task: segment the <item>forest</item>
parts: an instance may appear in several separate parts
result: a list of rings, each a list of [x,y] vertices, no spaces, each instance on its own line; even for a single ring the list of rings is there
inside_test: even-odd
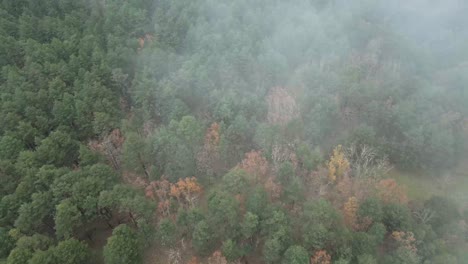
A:
[[[0,0],[0,264],[399,264],[468,264],[468,43],[468,2],[463,0],[295,0]]]

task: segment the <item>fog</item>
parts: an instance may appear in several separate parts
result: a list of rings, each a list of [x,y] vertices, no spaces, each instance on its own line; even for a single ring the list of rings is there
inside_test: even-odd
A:
[[[341,264],[409,264],[464,263],[468,256],[468,1],[464,0],[234,0],[46,0],[1,0],[0,5],[0,264],[71,263],[140,264],[144,263]]]

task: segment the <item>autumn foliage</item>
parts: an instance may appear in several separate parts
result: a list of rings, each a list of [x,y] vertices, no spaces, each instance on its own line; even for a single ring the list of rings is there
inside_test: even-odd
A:
[[[417,252],[416,244],[416,240],[413,233],[412,232],[394,231],[393,231],[391,236],[396,242],[399,247],[403,247],[415,253]]]
[[[341,145],[338,145],[333,151],[333,153],[328,164],[329,175],[328,173],[329,181],[330,183],[334,183],[348,172],[350,168],[350,164],[345,155]]]
[[[349,197],[347,202],[344,204],[343,209],[344,218],[346,225],[350,228],[354,229],[356,228],[357,220],[357,212],[359,208],[359,204],[357,198],[353,196],[354,197]]]
[[[191,208],[194,206],[197,199],[199,195],[202,191],[202,188],[195,177],[188,177],[190,178],[179,179],[179,181],[174,184],[165,179],[157,181],[153,181],[148,184],[145,189],[145,196],[153,200],[157,200],[158,204],[158,212],[164,216],[170,216],[170,210],[171,198],[175,198],[179,204],[185,207]]]
[[[398,183],[393,179],[383,179],[377,184],[377,188],[379,196],[382,201],[386,203],[398,203],[405,204],[408,202],[408,198],[404,187],[398,185]]]
[[[310,263],[313,264],[331,264],[331,256],[324,250],[318,250],[311,258]]]
[[[117,170],[121,168],[121,162],[122,146],[125,141],[124,137],[119,129],[114,129],[100,140],[94,140],[90,141],[88,145],[90,149],[98,152],[104,155],[110,164]]]
[[[187,263],[188,264],[199,264],[200,263],[197,257],[195,256],[191,258]]]
[[[250,175],[253,177],[254,182],[258,183],[260,180],[261,182],[265,181],[267,176],[269,167],[268,162],[262,155],[261,151],[256,151],[252,150],[252,151],[245,154],[245,157],[240,164],[239,167],[244,170]]]
[[[295,99],[290,95],[288,93],[285,88],[281,87],[272,87],[269,92],[266,99],[268,107],[268,112],[267,119],[269,123],[274,124],[284,125],[295,118],[299,117],[299,110]]]
[[[178,202],[189,207],[193,207],[194,206],[199,194],[202,192],[202,188],[198,183],[195,177],[181,179],[175,184],[171,184],[170,191],[171,196],[176,198]]]
[[[221,251],[217,250],[219,251],[215,251],[209,259],[208,257],[208,264],[226,264],[228,263],[225,257],[222,255]]]
[[[211,174],[217,172],[221,163],[219,159],[220,155],[219,154],[219,145],[221,136],[220,133],[220,125],[214,121],[207,130],[203,147],[198,153],[196,158],[197,162],[197,166],[199,170]]]

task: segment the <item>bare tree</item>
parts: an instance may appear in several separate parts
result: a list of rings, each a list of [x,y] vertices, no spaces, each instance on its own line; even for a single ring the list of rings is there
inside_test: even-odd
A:
[[[351,162],[351,175],[357,178],[364,178],[376,180],[380,178],[390,171],[392,167],[389,163],[387,157],[379,157],[376,151],[371,147],[365,145],[357,146],[356,144],[352,144],[349,148],[346,149],[346,156]]]

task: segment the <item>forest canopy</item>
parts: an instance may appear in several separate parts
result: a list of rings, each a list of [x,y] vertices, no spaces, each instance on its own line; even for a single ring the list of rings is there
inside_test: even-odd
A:
[[[182,263],[353,264],[392,263],[411,264],[466,263],[468,248],[468,146],[468,3],[464,1],[299,0],[295,1],[237,0],[0,0],[0,264],[97,264]]]

